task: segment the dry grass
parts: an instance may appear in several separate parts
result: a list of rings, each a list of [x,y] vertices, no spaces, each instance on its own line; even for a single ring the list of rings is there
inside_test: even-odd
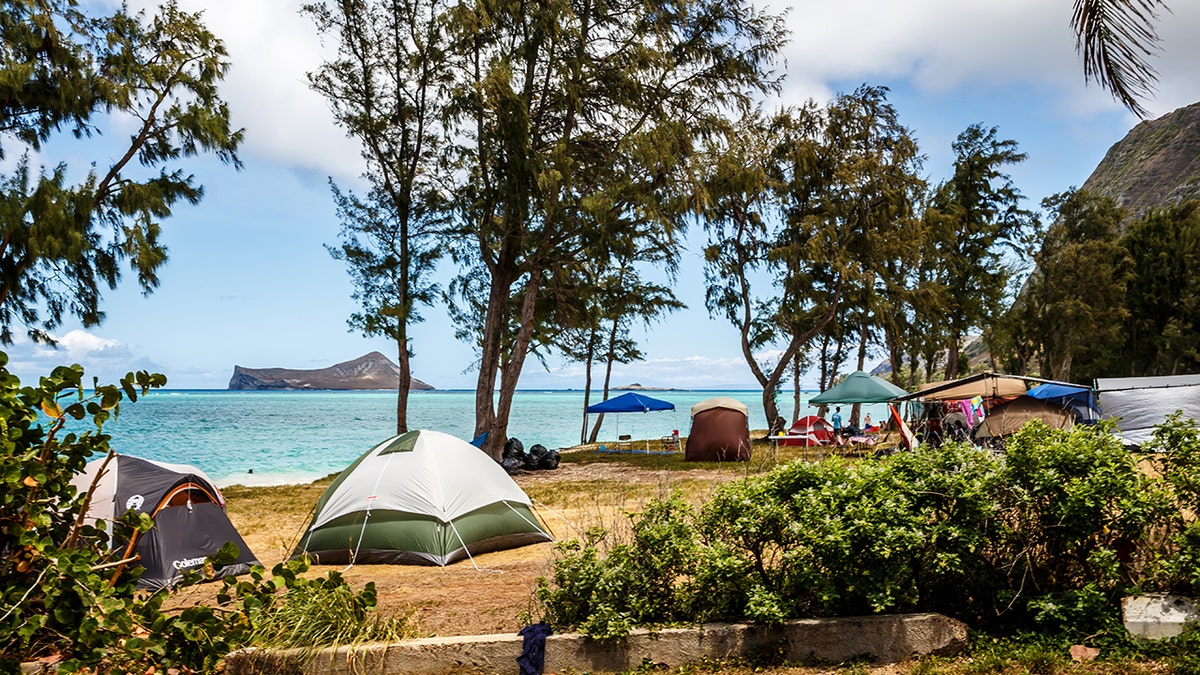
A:
[[[558,470],[523,473],[514,478],[531,498],[544,521],[557,538],[568,539],[595,525],[619,534],[627,533],[631,518],[651,499],[677,491],[694,504],[702,503],[722,483],[769,470],[780,463],[798,458],[813,462],[824,457],[801,448],[772,448],[767,441],[755,442],[750,463],[688,463],[680,455],[598,453],[586,445],[565,454]],[[348,568],[316,566],[308,574],[319,577],[332,570],[341,571],[355,589],[373,580],[378,590],[379,613],[396,618],[410,613],[423,634],[443,636],[517,632],[523,625],[519,615],[534,610],[533,593],[539,577],[550,574],[555,546],[549,543],[480,555],[474,561],[464,560],[443,568],[387,565],[359,565]],[[332,480],[331,476],[311,484],[273,487],[232,486],[224,490],[230,517],[252,549],[268,568],[287,558],[308,521],[318,498]],[[680,674],[718,671],[735,675],[767,672],[776,675],[1028,675],[1032,670],[1019,663],[985,663],[975,658],[929,659],[876,667],[859,664],[817,668],[784,667],[765,664],[702,664],[677,670]],[[1036,675],[1155,675],[1164,671],[1160,664],[1121,662],[1072,663],[1065,653]],[[185,589],[175,603],[214,602],[215,583]],[[842,456],[855,456],[854,449],[842,448]]]
[[[514,479],[526,491],[549,530],[559,539],[571,538],[596,525],[618,533],[628,530],[630,515],[639,512],[649,500],[678,491],[694,504],[704,501],[718,484],[771,469],[776,463],[764,441],[754,447],[751,463],[684,462],[682,455],[599,453],[586,446],[565,454],[558,470],[521,473]],[[415,609],[414,619],[424,633],[440,636],[516,632],[522,625],[519,615],[533,609],[533,593],[539,577],[551,573],[554,545],[548,543],[481,555],[443,568],[393,565],[315,566],[308,574],[320,577],[332,570],[340,571],[356,589],[372,580],[377,587],[380,613],[397,617]],[[309,520],[318,499],[332,480],[332,476],[310,484],[268,487],[230,486],[224,490],[229,516],[256,556],[269,569],[289,556]],[[176,602],[185,603],[215,601],[215,584],[183,590]],[[797,449],[783,449],[779,461],[799,454]]]
[[[527,493],[555,538],[573,538],[592,526],[600,526],[619,534],[627,530],[631,514],[639,512],[648,500],[678,491],[694,505],[703,502],[719,484],[767,471],[782,462],[800,458],[812,461],[822,456],[802,448],[777,448],[760,439],[754,443],[751,461],[738,463],[686,462],[681,454],[596,452],[596,446],[583,446],[565,453],[558,470],[521,473],[515,480]],[[445,636],[517,631],[522,626],[518,615],[533,608],[533,594],[538,578],[551,572],[553,545],[549,543],[481,555],[443,568],[383,565],[357,565],[349,568],[316,566],[308,574],[320,576],[331,570],[340,570],[355,588],[375,581],[381,613],[399,616],[415,608],[415,620],[425,633]],[[230,486],[224,490],[229,516],[259,559],[268,569],[289,557],[318,500],[334,476],[310,484],[270,487]],[[178,603],[207,602],[215,597],[215,585],[204,585],[183,591]],[[755,431],[751,437],[761,438],[765,432]]]

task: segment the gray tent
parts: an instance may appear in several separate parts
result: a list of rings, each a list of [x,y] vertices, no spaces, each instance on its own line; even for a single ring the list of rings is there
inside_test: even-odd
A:
[[[126,455],[115,455],[106,467],[102,458],[88,463],[84,471],[73,478],[72,483],[81,495],[96,484],[86,516],[94,525],[97,521],[112,521],[130,510],[151,516],[155,524],[151,530],[129,542],[124,558],[136,554],[140,557],[137,564],[144,568],[138,582],[138,587],[154,589],[174,586],[183,580],[184,571],[203,567],[207,559],[229,542],[237,546],[239,553],[235,563],[214,569],[213,579],[246,573],[259,562],[226,515],[224,498],[206,474],[192,466],[152,461]]]
[[[1154,426],[1163,422],[1169,414],[1178,410],[1182,412],[1184,419],[1200,420],[1200,374],[1174,376],[1097,379],[1096,384],[1104,419],[1115,419],[1120,431],[1119,435],[1126,445],[1140,446],[1151,438]]]

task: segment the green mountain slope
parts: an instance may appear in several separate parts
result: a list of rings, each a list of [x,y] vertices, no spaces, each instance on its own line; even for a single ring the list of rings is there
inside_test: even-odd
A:
[[[1200,103],[1196,103],[1155,119],[1138,124],[1120,141],[1112,147],[1081,188],[1112,197],[1129,211],[1131,217],[1138,218],[1151,208],[1162,207],[1191,198],[1200,198]]]

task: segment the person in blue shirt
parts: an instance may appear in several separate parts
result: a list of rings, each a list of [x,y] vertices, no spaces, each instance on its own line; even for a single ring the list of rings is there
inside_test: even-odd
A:
[[[842,432],[842,417],[840,413],[840,407],[837,407],[831,418],[831,420],[835,437],[840,437]]]

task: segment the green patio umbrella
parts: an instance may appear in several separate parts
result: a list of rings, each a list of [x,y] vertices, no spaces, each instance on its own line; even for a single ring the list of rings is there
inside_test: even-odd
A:
[[[878,403],[885,402],[907,393],[902,389],[885,380],[862,371],[857,371],[847,376],[842,382],[812,398],[809,403],[814,405],[844,403]]]

